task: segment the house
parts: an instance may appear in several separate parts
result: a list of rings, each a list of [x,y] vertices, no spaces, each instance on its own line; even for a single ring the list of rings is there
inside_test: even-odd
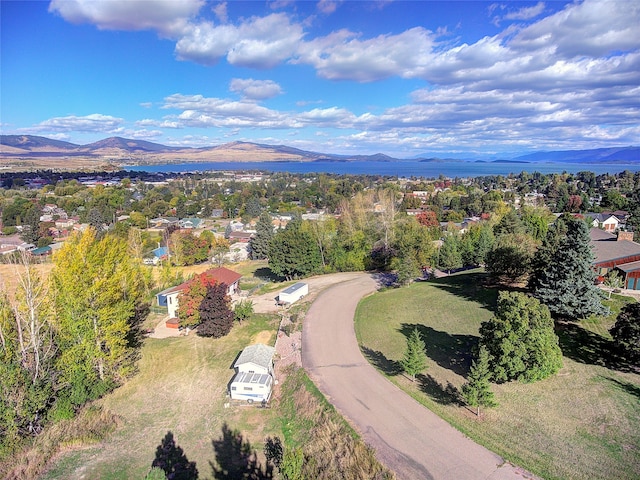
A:
[[[203,222],[202,219],[197,218],[193,217],[194,218],[185,218],[179,221],[179,224],[180,228],[185,229],[195,229],[201,227]]]
[[[640,290],[640,244],[633,241],[633,232],[619,231],[617,235],[605,231],[597,228],[591,228],[590,232],[591,244],[595,255],[594,266],[598,275],[603,276],[613,269],[617,269],[622,274],[623,282],[623,288],[634,290]]]
[[[165,247],[159,247],[151,251],[152,257],[147,259],[145,257],[145,263],[156,265],[162,261],[169,258],[169,251],[168,247],[164,246]]]
[[[241,275],[224,267],[220,267],[207,270],[199,275],[207,284],[222,283],[227,284],[227,295],[234,295],[239,289],[239,282]],[[174,318],[178,316],[179,298],[180,294],[189,286],[191,280],[178,285],[171,287],[160,292],[156,296],[159,307],[167,307],[169,318]]]
[[[166,228],[170,226],[176,225],[177,226],[180,220],[176,217],[159,217],[150,220],[150,222],[154,228]]]
[[[223,209],[213,209],[211,213],[211,217],[214,218],[222,218],[224,214]]]
[[[248,346],[244,349],[235,362],[233,366],[236,372],[229,386],[229,394],[232,400],[246,400],[248,404],[256,401],[265,402],[269,400],[271,394],[273,381],[273,357],[275,353],[275,348],[264,344],[256,344]]]
[[[228,237],[229,242],[233,243],[236,242],[244,243],[248,243],[253,235],[252,233],[243,231],[231,231]]]
[[[602,229],[608,232],[613,232],[618,229],[620,224],[619,220],[616,216],[612,214],[596,213],[588,213],[585,215],[592,219],[591,226]]]

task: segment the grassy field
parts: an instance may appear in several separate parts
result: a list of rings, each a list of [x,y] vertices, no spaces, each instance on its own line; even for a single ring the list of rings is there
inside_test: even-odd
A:
[[[251,321],[235,327],[229,335],[221,339],[202,338],[195,335],[165,339],[147,339],[142,349],[139,374],[99,402],[106,410],[118,416],[120,425],[113,434],[96,446],[67,452],[61,456],[44,478],[53,479],[98,478],[102,479],[143,478],[155,457],[156,449],[167,433],[172,432],[176,442],[184,451],[189,460],[196,462],[201,478],[211,478],[213,474],[209,463],[218,461],[218,454],[213,447],[213,442],[221,440],[226,429],[242,431],[245,440],[261,453],[264,436],[279,433],[269,427],[278,424],[272,418],[275,410],[241,406],[225,408],[227,384],[233,375],[232,364],[241,349],[248,344],[262,332],[270,332],[273,344],[277,321],[266,317],[257,317]]]
[[[615,314],[628,299],[613,296],[612,316],[606,319],[591,319],[582,325],[568,324],[559,326],[558,332],[564,356],[564,368],[554,377],[533,384],[511,383],[493,386],[499,407],[483,411],[480,419],[460,403],[459,392],[470,367],[471,349],[477,344],[479,323],[491,317],[497,296],[497,290],[482,288],[482,274],[474,272],[428,282],[416,283],[406,288],[384,291],[362,300],[356,315],[356,332],[363,352],[378,369],[408,393],[474,439],[512,462],[548,479],[640,479],[640,377],[610,358],[608,351],[611,345],[606,329],[613,321]],[[398,363],[405,351],[407,334],[417,325],[426,343],[428,369],[414,384],[400,373]]]

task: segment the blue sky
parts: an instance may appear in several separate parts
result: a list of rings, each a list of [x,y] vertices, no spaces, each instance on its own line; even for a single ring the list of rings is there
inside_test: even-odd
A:
[[[93,0],[1,1],[0,122],[3,134],[34,134],[84,144],[114,135],[178,146],[213,146],[235,141],[286,145],[308,150],[340,154],[371,154],[379,152],[402,158],[425,154],[487,155],[506,156],[538,150],[582,149],[640,144],[640,3],[635,0],[552,2],[321,1],[317,2],[261,1],[212,2],[201,0]]]

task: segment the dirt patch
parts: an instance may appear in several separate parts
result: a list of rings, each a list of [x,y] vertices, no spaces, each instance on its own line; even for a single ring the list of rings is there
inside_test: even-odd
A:
[[[268,331],[264,330],[264,331],[259,332],[255,335],[253,337],[251,341],[251,344],[263,344],[267,345],[271,342],[272,333]]]

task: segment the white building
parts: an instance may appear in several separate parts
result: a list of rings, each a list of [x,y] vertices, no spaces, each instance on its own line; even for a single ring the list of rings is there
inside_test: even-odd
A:
[[[249,403],[258,402],[265,402],[269,400],[271,394],[273,382],[273,357],[275,353],[275,348],[264,344],[255,344],[249,346],[244,349],[234,364],[234,367],[237,372],[233,378],[229,388],[229,392],[231,399],[238,400],[245,400]]]

